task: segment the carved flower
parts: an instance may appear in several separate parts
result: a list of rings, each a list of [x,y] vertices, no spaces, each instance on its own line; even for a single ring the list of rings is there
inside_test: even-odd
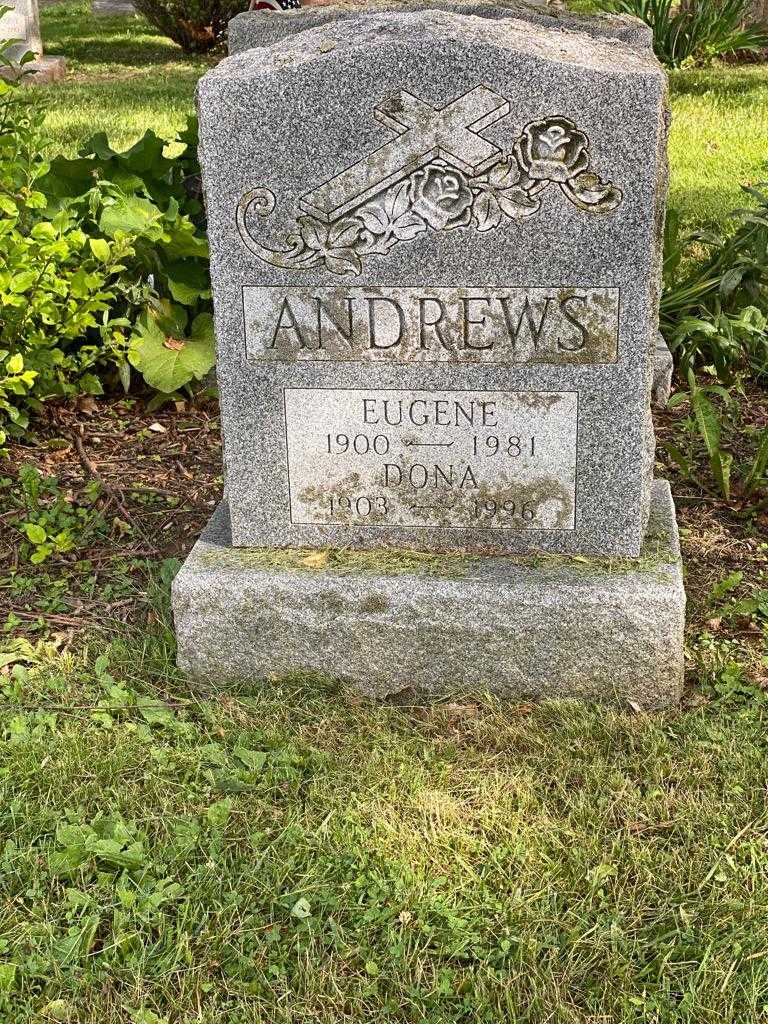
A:
[[[410,190],[411,210],[423,219],[431,227],[436,230],[452,229],[469,225],[471,218],[472,193],[463,174],[441,161],[434,161],[422,169],[413,173],[410,178]]]
[[[531,179],[565,183],[587,169],[589,164],[588,140],[585,134],[577,129],[574,123],[565,117],[554,116],[527,124],[516,147],[516,154],[521,165]]]
[[[622,199],[622,192],[612,184],[602,182],[598,175],[592,172],[583,172],[568,182],[561,183],[561,188],[563,192],[572,203],[580,209],[592,212],[608,212],[618,207]]]
[[[362,273],[362,263],[354,247],[361,230],[361,224],[353,220],[342,220],[330,225],[322,223],[311,217],[301,217],[299,221],[302,239],[307,248],[325,260],[327,268],[332,272],[338,274],[352,273],[357,274]]]
[[[472,181],[472,189],[475,194],[475,198],[473,210],[478,231],[482,232],[496,228],[504,216],[515,219],[531,216],[540,209],[540,202],[532,197],[519,183],[521,178],[520,166],[514,156],[509,155],[506,159],[498,163],[483,177]]]

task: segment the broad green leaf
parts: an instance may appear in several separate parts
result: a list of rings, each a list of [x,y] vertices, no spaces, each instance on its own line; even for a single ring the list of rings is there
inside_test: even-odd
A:
[[[48,221],[39,221],[32,229],[30,233],[31,237],[40,240],[55,241],[57,234],[52,224]]]
[[[236,746],[233,751],[233,755],[247,768],[253,771],[260,771],[265,765],[267,758],[267,753],[263,751],[256,751],[240,746]]]
[[[229,818],[233,804],[232,799],[228,797],[211,804],[206,811],[206,817],[210,825],[216,828],[223,828],[226,824]]]
[[[745,490],[748,495],[752,493],[765,477],[768,466],[768,426],[762,432],[761,440],[756,454],[749,469],[744,481]]]
[[[170,239],[163,242],[163,250],[167,259],[173,261],[191,258],[207,259],[209,251],[207,239],[196,234],[191,223],[184,219],[178,222],[178,226],[170,229]]]
[[[175,713],[167,706],[158,702],[158,700],[150,697],[143,696],[136,699],[136,705],[143,719],[150,725],[173,728],[178,724]]]
[[[131,341],[128,356],[131,365],[141,372],[148,385],[165,394],[177,390],[194,379],[202,379],[215,363],[215,352],[213,322],[211,314],[200,314],[193,322],[189,337],[176,337],[164,333],[155,319],[149,315],[142,318]]]
[[[312,915],[311,906],[305,897],[300,897],[294,904],[291,909],[291,915],[300,920],[304,920]]]
[[[79,845],[76,846],[68,846],[63,850],[54,852],[49,859],[49,869],[53,875],[69,875],[89,859],[89,855],[83,846]]]
[[[692,479],[692,469],[690,461],[680,450],[679,448],[669,442],[663,441],[658,442],[665,452],[674,462],[678,467],[686,479]]]
[[[121,159],[130,170],[144,177],[152,176],[161,178],[172,165],[171,161],[163,157],[163,153],[166,143],[161,139],[150,129],[127,151],[120,155]]]
[[[88,157],[94,155],[101,161],[106,161],[117,155],[115,150],[110,147],[107,136],[105,132],[100,132],[95,134],[85,141],[79,150],[80,157]]]
[[[38,524],[34,523],[25,523],[23,528],[29,540],[34,544],[39,545],[45,543],[46,539],[46,530]]]
[[[19,272],[11,277],[10,288],[9,290],[13,293],[19,294],[25,292],[35,284],[39,275],[38,271],[27,270]]]
[[[0,963],[0,993],[8,993],[14,988],[16,979],[17,969],[17,965],[10,963]]]
[[[716,410],[701,390],[697,387],[691,394],[691,402],[699,432],[703,440],[710,459],[719,451],[720,437],[720,425]]]
[[[136,870],[146,862],[146,854],[141,842],[134,842],[125,849],[119,840],[111,839],[100,839],[91,844],[91,853],[100,860],[115,867],[124,868],[128,870]]]
[[[106,264],[110,258],[110,249],[109,244],[105,239],[97,238],[90,238],[89,243],[91,250],[96,258]]]
[[[210,283],[207,265],[198,261],[184,260],[169,264],[166,268],[169,289],[175,301],[186,305],[195,305],[200,299],[210,296]]]
[[[718,583],[713,586],[710,595],[711,600],[715,601],[719,600],[731,591],[735,589],[741,584],[744,575],[742,571],[737,571],[730,574]]]
[[[6,364],[6,369],[9,374],[18,374],[22,372],[24,364],[23,356],[19,353],[14,353],[8,360]]]
[[[150,314],[154,319],[159,329],[164,335],[176,338],[181,338],[185,335],[188,322],[188,313],[183,307],[163,299],[156,302],[150,310]]]
[[[93,161],[88,159],[69,159],[62,157],[51,161],[50,168],[47,174],[37,183],[39,188],[49,197],[55,199],[63,199],[71,197],[84,195],[93,184]]]
[[[115,237],[116,232],[121,231],[131,234],[140,234],[158,223],[162,216],[161,211],[150,201],[139,196],[133,195],[118,200],[103,211],[99,223],[100,230],[109,237]]]
[[[35,565],[40,564],[46,560],[51,554],[53,550],[52,546],[48,544],[42,544],[37,546],[35,550],[30,557],[30,562]]]
[[[730,497],[730,482],[733,459],[732,455],[718,449],[716,453],[710,459],[712,470],[719,488],[721,494],[727,501]]]

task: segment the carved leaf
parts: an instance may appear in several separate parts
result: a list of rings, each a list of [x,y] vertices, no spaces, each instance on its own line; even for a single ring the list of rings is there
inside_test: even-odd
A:
[[[512,187],[497,193],[497,199],[503,213],[509,218],[518,219],[531,216],[540,209],[540,201],[532,198],[525,190],[517,187]]]
[[[424,220],[412,211],[406,211],[395,220],[392,225],[392,231],[397,239],[405,241],[413,239],[420,233],[426,230],[426,224]]]
[[[386,216],[380,208],[371,206],[364,207],[356,211],[356,215],[363,223],[366,229],[374,235],[380,235],[385,233],[388,223]]]
[[[511,153],[506,158],[492,167],[488,175],[488,181],[499,189],[507,189],[519,183],[521,175],[520,167],[515,157]]]
[[[622,192],[611,183],[603,183],[597,174],[588,171],[580,174],[569,181],[560,183],[560,187],[564,194],[577,208],[591,212],[609,212],[617,208],[622,199]]]
[[[356,252],[350,248],[338,248],[326,253],[326,266],[332,273],[340,275],[349,274],[360,274],[362,271],[362,263]]]
[[[478,232],[483,232],[495,229],[501,223],[502,215],[499,203],[492,192],[483,191],[476,196],[473,208]]]
[[[383,235],[370,235],[369,238],[363,238],[362,242],[355,248],[358,255],[365,256],[374,254],[379,255],[387,255],[392,248],[398,243],[397,237],[393,233],[388,233]]]
[[[394,221],[404,214],[408,208],[409,204],[409,195],[408,197],[409,184],[407,180],[393,187],[387,194],[384,201],[384,209],[390,221]]]
[[[333,225],[329,230],[328,237],[328,243],[330,248],[347,248],[353,246],[361,230],[361,226],[359,222],[355,220],[345,220]]]
[[[302,237],[305,243],[310,249],[321,250],[325,248],[328,242],[328,232],[327,227],[310,217],[303,217],[299,219]]]

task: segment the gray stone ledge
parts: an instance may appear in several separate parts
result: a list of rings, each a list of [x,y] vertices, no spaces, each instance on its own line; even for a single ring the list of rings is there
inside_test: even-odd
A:
[[[227,683],[307,671],[348,681],[366,695],[380,698],[405,692],[424,697],[486,689],[508,698],[580,698],[657,709],[677,704],[683,684],[683,635],[685,602],[674,509],[667,481],[654,482],[651,514],[642,557],[634,561],[599,562],[564,556],[495,557],[423,556],[382,552],[380,565],[367,551],[365,567],[352,556],[316,570],[303,565],[297,554],[291,567],[291,553],[231,548],[227,505],[222,502],[173,583],[173,605],[178,643],[178,666],[204,687],[225,687]]]
[[[66,78],[66,58],[59,56],[42,56],[37,59],[26,64],[19,70],[15,68],[6,68],[0,69],[0,78],[11,80],[20,80],[23,85],[46,85],[61,82]]]

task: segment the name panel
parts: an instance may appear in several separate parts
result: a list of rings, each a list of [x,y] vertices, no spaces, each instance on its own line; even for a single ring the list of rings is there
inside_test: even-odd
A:
[[[298,525],[338,525],[525,530],[574,530],[575,524],[578,397],[576,392],[420,391],[385,389],[321,389],[285,388],[284,398],[291,523]]]
[[[313,287],[246,286],[242,288],[247,358],[253,362],[336,361],[386,362],[453,362],[458,363],[591,365],[616,362],[618,350],[619,288],[463,287]]]

